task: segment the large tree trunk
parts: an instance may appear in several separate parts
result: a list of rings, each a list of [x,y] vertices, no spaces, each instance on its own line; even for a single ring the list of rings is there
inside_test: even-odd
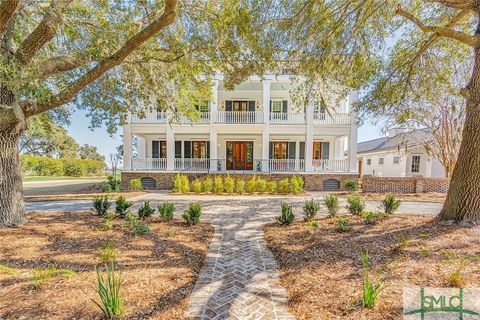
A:
[[[478,48],[475,51],[475,63],[472,77],[470,82],[465,91],[467,99],[467,109],[461,144],[457,162],[453,172],[447,197],[442,210],[437,219],[441,221],[451,221],[463,224],[471,224],[476,225],[480,224],[480,52]],[[478,29],[476,34],[480,34]]]
[[[0,227],[11,226],[16,226],[26,221],[23,198],[23,191],[20,167],[18,144],[19,140],[19,134],[7,133],[0,131]]]

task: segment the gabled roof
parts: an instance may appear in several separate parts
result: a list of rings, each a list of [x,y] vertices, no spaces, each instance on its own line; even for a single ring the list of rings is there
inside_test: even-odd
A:
[[[385,137],[367,141],[363,142],[357,144],[357,153],[360,154],[373,152],[391,149],[396,149],[407,146],[409,148],[414,147],[419,145],[425,141],[431,142],[432,138],[431,133],[426,129],[420,129],[410,132],[400,133],[392,137]]]

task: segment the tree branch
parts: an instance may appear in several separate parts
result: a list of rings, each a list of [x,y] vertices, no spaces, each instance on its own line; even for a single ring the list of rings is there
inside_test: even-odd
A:
[[[96,66],[57,95],[53,97],[48,102],[36,104],[26,102],[22,105],[28,117],[33,115],[38,114],[57,107],[69,102],[82,89],[96,80],[106,72],[122,63],[128,56],[131,53],[156,34],[161,30],[173,23],[175,19],[176,13],[177,0],[167,0],[163,14],[142,30],[131,38],[116,52],[112,55],[100,61]]]
[[[0,39],[2,39],[6,28],[8,24],[8,23],[14,14],[20,3],[20,0],[4,0],[0,5]]]
[[[396,13],[402,16],[416,25],[424,32],[429,32],[434,33],[440,36],[447,37],[456,40],[472,47],[477,47],[479,44],[479,38],[476,36],[472,36],[455,30],[447,27],[434,26],[430,26],[426,25],[416,17],[402,8],[400,4],[398,4]]]
[[[62,22],[63,12],[72,0],[52,0],[52,1],[45,14],[43,19],[37,27],[21,44],[15,55],[16,60],[22,64],[27,64],[33,57],[40,48],[41,48],[54,37],[60,23]]]
[[[474,7],[474,1],[472,0],[423,0],[424,2],[433,3],[438,3],[448,7],[459,9],[465,9],[472,10]]]
[[[45,79],[57,73],[70,71],[83,65],[91,61],[88,55],[80,53],[73,53],[73,54],[65,56],[56,57],[41,61],[35,64],[34,68],[35,72],[34,77],[41,79]]]

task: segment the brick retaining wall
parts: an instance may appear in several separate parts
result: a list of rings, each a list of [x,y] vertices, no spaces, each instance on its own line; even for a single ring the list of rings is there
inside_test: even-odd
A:
[[[375,177],[368,175],[362,177],[362,188],[363,192],[380,193],[425,193],[429,192],[446,193],[448,190],[450,180],[445,178],[434,178],[412,177],[405,178],[395,177]]]
[[[261,177],[267,180],[279,180],[296,175],[299,175],[303,177],[305,182],[304,187],[306,191],[323,191],[324,180],[337,180],[340,184],[340,190],[344,191],[343,181],[350,179],[356,179],[359,177],[355,174],[329,174],[313,173],[309,174],[305,173],[300,173],[296,174],[257,174],[258,177]],[[173,178],[176,173],[170,172],[150,172],[129,171],[121,173],[122,189],[126,190],[129,188],[130,180],[133,179],[151,178],[155,180],[157,185],[157,190],[172,190],[173,186]],[[189,176],[190,181],[192,181],[196,178],[203,179],[208,173],[184,173]],[[238,178],[242,178],[246,180],[250,179],[254,174],[230,174],[231,177]],[[217,173],[221,175],[227,175],[223,173]]]

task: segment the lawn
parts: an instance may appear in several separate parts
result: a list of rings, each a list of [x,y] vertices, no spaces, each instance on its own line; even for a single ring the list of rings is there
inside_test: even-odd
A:
[[[106,176],[90,176],[80,177],[60,176],[26,176],[22,178],[23,182],[45,182],[50,181],[77,180],[81,180],[104,181],[106,178]]]
[[[319,228],[314,232],[308,223],[299,221],[285,227],[273,223],[265,226],[264,232],[266,240],[276,259],[280,269],[281,283],[288,291],[288,308],[300,319],[402,319],[402,287],[416,286],[423,287],[480,286],[480,230],[476,228],[463,228],[455,226],[437,226],[432,223],[432,217],[409,215],[393,215],[373,225],[367,225],[361,217],[348,217],[352,232],[337,232],[338,218],[323,218],[318,220]],[[381,292],[376,305],[373,309],[365,309],[358,303],[361,297],[363,282],[362,263],[361,258],[362,250],[368,250],[371,264],[370,276],[375,281],[385,279],[384,288]]]
[[[126,318],[173,319],[181,319],[186,306],[188,297],[203,263],[214,229],[208,224],[201,224],[191,227],[180,221],[161,223],[153,216],[146,221],[152,232],[135,237],[130,227],[124,227],[121,220],[113,220],[113,230],[103,230],[101,219],[90,212],[66,213],[59,212],[51,213],[36,212],[28,215],[28,222],[19,228],[0,229],[0,294],[0,319],[101,319],[101,312],[89,298],[97,299],[94,290],[96,279],[95,268],[103,265],[98,255],[109,240],[116,253],[116,267],[120,272],[123,285],[121,291],[125,299],[124,312]]]

